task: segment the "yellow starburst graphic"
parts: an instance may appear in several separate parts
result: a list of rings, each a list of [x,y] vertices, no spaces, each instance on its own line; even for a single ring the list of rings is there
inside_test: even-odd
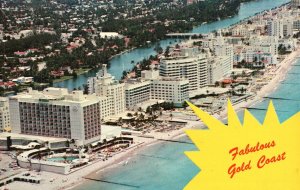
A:
[[[234,110],[232,104],[228,100],[228,126],[217,119],[188,102],[189,105],[201,120],[208,126],[209,130],[187,130],[186,132],[200,151],[190,151],[185,153],[201,170],[187,186],[183,190],[300,190],[300,113],[296,114],[281,124],[271,101],[262,125],[249,111],[245,110],[243,125]]]

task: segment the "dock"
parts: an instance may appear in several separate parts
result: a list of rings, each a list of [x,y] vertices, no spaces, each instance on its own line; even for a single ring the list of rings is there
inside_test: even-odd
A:
[[[5,179],[2,179],[0,182],[0,187],[4,186],[11,183],[15,181],[24,182],[40,184],[41,180],[41,178],[39,177],[30,175],[30,173],[28,172],[23,172],[23,173],[12,176]]]

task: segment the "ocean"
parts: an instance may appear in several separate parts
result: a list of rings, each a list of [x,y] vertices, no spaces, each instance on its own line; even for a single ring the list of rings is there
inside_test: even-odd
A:
[[[196,150],[195,145],[188,144],[164,142],[153,145],[136,154],[128,160],[128,164],[124,166],[122,164],[112,169],[94,175],[93,178],[103,180],[108,182],[88,181],[81,185],[75,188],[75,190],[131,190],[135,189],[150,190],[180,190],[200,171],[184,154],[185,151]],[[280,99],[272,99],[279,116],[280,121],[283,121],[296,113],[300,110],[300,83],[299,79],[300,69],[300,60],[297,61],[286,76],[285,80],[278,84],[277,89],[272,93],[267,96],[272,97]],[[261,123],[264,119],[266,111],[254,109],[249,111],[251,111]],[[266,109],[269,103],[270,99],[265,99],[251,107],[254,108]],[[184,137],[179,140],[183,141],[190,142],[189,137]],[[243,115],[243,111],[239,112],[239,116],[242,121]],[[279,98],[289,99],[287,100],[283,100]]]
[[[75,187],[74,190],[132,190],[136,189],[149,190],[180,190],[200,171],[184,154],[185,151],[196,150],[195,146],[191,144],[165,142],[153,145],[146,148],[142,151],[137,153],[130,158],[127,165],[120,164],[113,168],[93,175],[94,181],[89,180],[79,186]],[[274,91],[267,96],[278,98],[273,101],[281,122],[300,110],[300,81],[298,81],[300,73],[300,60],[297,60],[283,81],[278,85]],[[284,3],[288,2],[288,0],[261,0],[248,3],[242,5],[239,14],[232,18],[201,26],[208,28],[196,29],[192,32],[206,32],[227,26],[263,10],[273,8]],[[264,118],[266,111],[262,110],[252,109],[250,111],[262,122]],[[269,99],[264,99],[251,107],[256,108],[260,108],[264,109],[268,107]],[[179,139],[183,141],[191,142],[186,136]],[[238,116],[243,119],[243,111],[240,111]]]

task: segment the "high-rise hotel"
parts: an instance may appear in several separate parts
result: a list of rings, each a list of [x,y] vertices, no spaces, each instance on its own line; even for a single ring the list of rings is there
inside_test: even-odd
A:
[[[88,86],[89,94],[95,94],[101,99],[100,103],[101,119],[107,118],[111,116],[113,116],[124,113],[125,111],[125,91],[124,87],[125,85],[116,80],[112,75],[107,72],[107,68],[105,64],[103,64],[101,70],[97,73],[96,77],[89,78],[87,82]]]
[[[9,98],[9,106],[11,119],[12,132],[17,133],[41,136],[56,137],[61,138],[74,139],[77,145],[82,145],[87,144],[95,141],[100,140],[101,132],[100,106],[98,97],[94,95],[83,95],[83,91],[74,91],[70,94],[67,89],[59,88],[48,88],[43,91],[35,91],[28,88],[28,92],[16,95]]]
[[[173,50],[176,52],[177,50],[179,54],[168,57],[163,58],[160,63],[159,72],[160,76],[167,77],[171,77],[184,78],[188,79],[189,83],[189,91],[197,90],[208,85],[208,74],[207,67],[208,63],[206,55],[199,52],[198,48],[181,48],[183,49]]]

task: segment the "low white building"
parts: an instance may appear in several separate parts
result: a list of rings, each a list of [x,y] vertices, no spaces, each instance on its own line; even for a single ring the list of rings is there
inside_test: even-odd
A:
[[[101,137],[102,142],[103,140],[104,139],[109,140],[115,137],[120,137],[122,133],[122,128],[119,126],[106,125],[102,125],[101,128],[102,132]]]
[[[252,36],[249,40],[249,46],[253,46],[250,48],[255,48],[257,52],[258,51],[261,51],[266,53],[270,53],[273,55],[277,55],[278,53],[278,42],[279,38],[275,36]]]
[[[279,39],[278,42],[279,46],[284,46],[288,52],[289,50],[290,52],[295,51],[298,46],[297,43],[297,39],[291,38],[287,38],[289,39]]]
[[[268,48],[257,47],[253,47],[249,46],[251,47],[244,48],[240,51],[237,51],[234,56],[234,62],[235,64],[239,62],[245,61],[247,63],[252,63],[256,65],[266,66],[269,65],[273,65],[278,63],[277,59],[277,55],[271,54]]]
[[[237,25],[236,27],[232,28],[232,30],[231,31],[233,36],[238,36],[249,37],[254,31],[254,27],[253,27],[250,25]]]
[[[12,80],[13,82],[22,83],[29,83],[33,82],[33,77],[19,77],[17,78]]]
[[[116,32],[100,32],[100,38],[109,38],[107,39],[114,38],[123,38],[123,36]]]

